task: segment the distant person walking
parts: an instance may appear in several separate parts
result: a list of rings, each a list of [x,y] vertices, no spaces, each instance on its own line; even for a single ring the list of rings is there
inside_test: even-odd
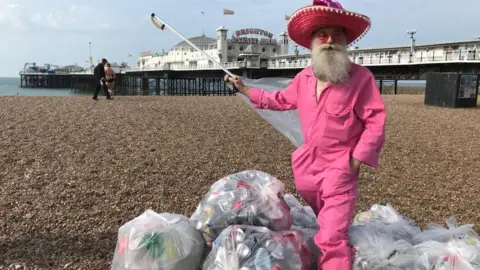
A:
[[[115,83],[116,74],[112,68],[110,63],[107,63],[105,68],[105,72],[106,84],[108,90],[110,94],[112,93]]]
[[[105,70],[105,66],[108,62],[104,57],[101,62],[95,67],[94,71],[94,75],[96,83],[95,91],[93,96],[93,100],[98,100],[98,95],[101,88],[105,89],[104,90],[105,95],[107,99],[112,99],[106,85]]]

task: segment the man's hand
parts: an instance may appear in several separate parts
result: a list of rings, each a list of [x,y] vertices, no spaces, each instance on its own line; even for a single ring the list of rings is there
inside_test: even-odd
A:
[[[358,160],[352,157],[350,160],[350,166],[352,173],[356,174],[359,170],[361,165],[361,161]]]
[[[239,91],[241,93],[247,96],[248,96],[248,94],[249,88],[245,86],[245,85],[242,81],[238,76],[232,77],[226,74],[224,78],[225,82],[232,83]]]

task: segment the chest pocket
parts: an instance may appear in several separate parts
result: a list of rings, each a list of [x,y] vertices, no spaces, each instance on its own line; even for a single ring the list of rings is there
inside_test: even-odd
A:
[[[324,137],[337,140],[342,143],[347,141],[349,137],[350,133],[350,129],[353,116],[353,109],[350,107],[345,105],[339,104],[326,103],[324,109],[324,124],[323,135]]]

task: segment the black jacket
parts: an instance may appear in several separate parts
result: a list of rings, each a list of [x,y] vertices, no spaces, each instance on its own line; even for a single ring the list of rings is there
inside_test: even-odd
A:
[[[95,68],[94,70],[94,74],[97,79],[102,79],[100,78],[105,77],[105,70],[104,65],[103,63],[99,63]]]

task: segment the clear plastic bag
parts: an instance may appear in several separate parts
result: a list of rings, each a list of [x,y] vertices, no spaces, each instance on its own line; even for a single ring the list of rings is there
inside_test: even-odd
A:
[[[447,249],[449,250],[450,256],[448,256],[447,262],[451,265],[451,269],[480,269],[480,249],[477,245],[470,243],[465,239],[451,239],[447,244]],[[444,257],[442,261],[446,261]]]
[[[186,217],[182,215],[166,213],[159,214],[151,210],[147,210],[141,215],[121,226],[118,233],[118,237],[111,269],[114,270],[146,270],[157,269],[168,270],[187,269],[198,270],[200,266],[205,243],[200,234],[192,225],[190,220]]]
[[[353,225],[364,224],[371,221],[380,221],[388,224],[400,221],[404,218],[389,204],[385,205],[374,204],[368,211],[359,213],[355,216]]]
[[[310,206],[304,206],[291,194],[285,194],[284,198],[286,202],[290,208],[290,213],[292,217],[292,230],[297,230],[302,232],[310,252],[314,255],[315,261],[321,255],[320,251],[318,247],[314,242],[314,238],[318,231],[318,225],[316,217],[313,210]]]
[[[303,144],[303,137],[299,118],[297,110],[281,111],[277,111],[265,109],[254,109],[257,113],[269,123],[278,131],[292,142],[292,144],[298,147]],[[293,79],[289,79],[278,77],[265,78],[257,79],[249,79],[241,76],[242,81],[248,86],[251,87],[259,88],[266,91],[283,91]],[[252,108],[253,106],[249,99],[244,94],[239,94],[242,100]]]
[[[311,229],[318,230],[318,226],[317,219],[311,207],[309,206],[304,206],[291,194],[285,194],[284,198],[286,202],[290,208],[290,213],[292,217],[292,223],[293,221],[292,229],[299,229],[306,228]]]
[[[435,269],[434,267],[437,262],[442,257],[446,255],[446,244],[435,241],[429,241],[413,246],[417,251],[419,255],[416,261],[418,268],[430,270],[431,269]]]
[[[422,267],[423,269],[468,270],[480,269],[480,250],[477,246],[467,243],[465,240],[453,239],[447,242],[427,241],[415,246],[415,249],[421,254],[417,260],[417,265]]]
[[[290,208],[299,207],[303,207],[303,206],[296,198],[293,194],[290,194],[288,193],[284,195],[284,198],[286,202]]]
[[[368,224],[351,226],[349,232],[350,243],[353,247],[355,252],[354,261],[354,269],[359,270],[363,270],[410,269],[414,269],[417,260],[419,256],[418,253],[411,244],[404,240],[400,240],[396,241],[392,236],[367,223]]]
[[[316,245],[314,241],[314,237],[317,235],[319,230],[315,229],[305,228],[295,228],[294,230],[302,232],[305,240],[306,241],[309,252],[314,255],[314,261],[317,261],[318,257],[321,256],[321,252],[317,245]]]
[[[212,250],[205,260],[203,266],[203,270],[230,270],[245,269],[268,270],[274,269],[283,270],[305,270],[309,269],[314,259],[305,246],[305,241],[301,232],[297,231],[292,231],[274,232],[264,227],[244,225],[231,225],[224,230],[214,242]]]
[[[390,204],[384,205],[386,206],[375,204],[368,211],[357,214],[354,219],[353,225],[367,224],[371,227],[375,227],[378,230],[392,236],[395,241],[402,240],[412,243],[413,241],[413,237],[421,233],[421,229],[415,225],[413,221],[404,216],[400,215]]]
[[[196,228],[202,233],[204,238],[209,246],[223,230],[230,225],[237,224],[264,226],[275,231],[287,230],[291,228],[292,224],[292,220],[289,207],[283,198],[284,188],[284,184],[274,177],[264,172],[253,170],[249,170],[229,175],[223,178],[214,183],[191,217],[191,220],[196,222]]]
[[[422,232],[416,235],[413,239],[414,243],[420,243],[432,240],[440,242],[446,242],[452,239],[464,239],[470,243],[480,247],[480,238],[478,234],[473,230],[473,224],[467,224],[459,226],[455,218],[456,217],[451,217],[446,220],[447,228],[444,227],[438,224],[429,224],[426,229]]]

